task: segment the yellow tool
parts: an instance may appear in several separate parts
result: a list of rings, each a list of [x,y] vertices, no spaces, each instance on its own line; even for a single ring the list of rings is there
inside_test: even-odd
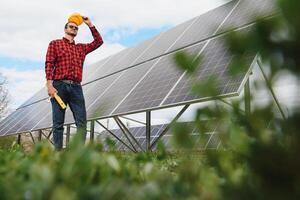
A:
[[[55,98],[57,102],[60,106],[62,109],[66,109],[66,106],[62,99],[56,94],[58,93],[55,93],[54,98]]]

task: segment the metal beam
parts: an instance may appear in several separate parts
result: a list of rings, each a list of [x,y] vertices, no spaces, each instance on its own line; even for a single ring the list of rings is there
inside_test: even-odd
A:
[[[178,119],[186,110],[190,105],[191,104],[188,104],[184,106],[181,110],[175,117],[171,122],[171,123],[167,125],[167,126],[158,137],[150,146],[150,149],[153,149],[154,145],[156,145],[156,144],[160,138],[164,136],[170,128]]]
[[[249,116],[251,112],[251,98],[250,89],[250,85],[249,81],[250,83],[249,77],[245,84],[244,89],[245,106],[245,112],[246,116]]]
[[[96,123],[97,123],[102,127],[114,137],[125,146],[129,149],[134,152],[137,152],[133,149],[128,145],[124,142],[117,136],[111,131],[108,129],[97,120],[96,119]]]
[[[150,145],[151,129],[151,111],[146,111],[146,147],[147,151],[150,151],[151,150]]]
[[[70,140],[70,134],[71,126],[69,125],[67,125],[66,130],[66,147],[68,147]]]
[[[52,133],[52,129],[51,129],[47,137],[45,138],[49,139]]]
[[[130,144],[137,153],[137,151],[135,147],[125,132],[125,131],[122,126],[120,122],[119,122],[117,117],[114,117],[114,119],[122,132],[126,138],[128,140]]]
[[[138,123],[144,125],[146,125],[146,123],[140,121],[130,118],[122,116],[119,117],[122,118]]]
[[[94,120],[91,120],[90,123],[90,142],[92,142],[93,144],[94,140],[94,133],[95,125]]]
[[[38,141],[41,141],[42,139],[42,130],[38,130]]]
[[[31,131],[29,133],[34,144],[35,144],[35,141]]]
[[[20,145],[21,143],[21,134],[18,134],[17,139],[17,144]]]
[[[260,69],[262,73],[263,77],[264,78],[268,88],[270,91],[274,101],[275,101],[276,104],[284,120],[286,120],[286,117],[278,100],[272,87],[272,85],[265,72],[264,72],[262,63],[260,59],[258,59],[257,62]]]
[[[128,134],[131,138],[139,147],[142,151],[144,151],[141,145],[140,144],[132,134],[122,121],[117,117],[115,117],[123,128]]]
[[[42,132],[41,131],[42,135],[44,135],[45,138],[53,145],[55,144]]]

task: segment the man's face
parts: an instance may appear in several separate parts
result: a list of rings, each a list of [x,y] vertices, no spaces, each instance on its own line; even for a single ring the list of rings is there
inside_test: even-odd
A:
[[[65,29],[65,33],[74,37],[77,35],[78,30],[78,26],[74,23],[70,22],[71,23],[68,23],[66,28]]]

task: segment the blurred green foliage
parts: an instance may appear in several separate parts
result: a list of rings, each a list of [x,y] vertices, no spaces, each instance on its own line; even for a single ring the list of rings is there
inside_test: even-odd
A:
[[[243,102],[237,100],[232,102],[232,109],[226,109],[216,103],[198,110],[196,115],[194,124],[202,134],[217,126],[217,131],[221,137],[222,147],[217,151],[198,151],[198,145],[189,135],[190,127],[183,124],[175,124],[172,129],[174,133],[174,145],[180,151],[173,153],[166,151],[163,144],[159,143],[156,152],[136,153],[124,153],[115,151],[114,142],[110,140],[105,141],[112,151],[104,152],[101,144],[91,144],[85,147],[79,142],[79,136],[73,139],[69,148],[63,151],[55,152],[47,143],[38,143],[30,154],[26,154],[16,145],[0,152],[0,199],[149,199],[300,199],[300,160],[296,158],[300,153],[300,110],[294,110],[285,120],[278,117],[276,107],[271,103],[267,105],[252,108],[251,113],[247,115],[241,109]],[[227,43],[236,57],[232,64],[232,69],[229,73],[237,73],[249,66],[240,66],[245,50],[253,52],[259,52],[269,74],[270,83],[282,71],[288,71],[299,81],[300,63],[299,57],[300,45],[300,23],[298,11],[300,5],[298,0],[278,0],[280,13],[266,21],[261,20],[249,32],[242,34],[233,33],[227,37]],[[192,76],[201,64],[201,59],[189,56],[181,52],[175,59],[181,69],[186,70]],[[191,92],[200,95],[215,95],[216,80],[212,78],[203,83],[195,82]],[[200,123],[209,119],[214,119],[209,123]]]

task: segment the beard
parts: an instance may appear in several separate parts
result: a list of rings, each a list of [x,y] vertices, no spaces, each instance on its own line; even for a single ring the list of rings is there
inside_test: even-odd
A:
[[[78,34],[75,33],[67,32],[67,34],[73,37],[74,37]]]

